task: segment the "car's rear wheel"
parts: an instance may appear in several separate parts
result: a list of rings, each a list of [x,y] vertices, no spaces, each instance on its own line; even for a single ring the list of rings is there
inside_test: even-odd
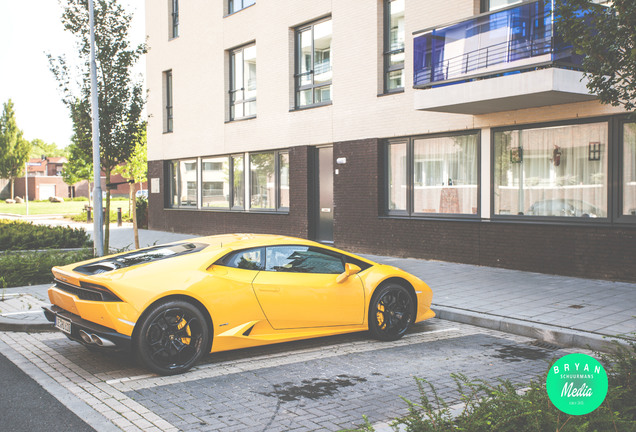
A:
[[[375,338],[386,341],[396,340],[402,337],[406,332],[414,319],[415,311],[415,307],[413,299],[410,293],[405,287],[396,283],[389,283],[378,288],[372,297],[369,309],[369,329],[371,333]]]
[[[182,373],[190,369],[204,353],[205,348],[208,344],[209,331],[204,316],[197,307],[185,301],[177,300],[172,300],[155,305],[143,318],[136,340],[137,355],[142,364],[153,372],[163,375],[172,375]]]

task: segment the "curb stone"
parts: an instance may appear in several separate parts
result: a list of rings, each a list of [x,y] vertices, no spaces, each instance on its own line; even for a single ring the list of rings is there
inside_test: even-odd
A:
[[[446,306],[433,306],[436,316],[441,319],[463,323],[528,337],[560,346],[582,348],[606,352],[614,351],[616,342],[626,347],[627,340],[595,333],[587,332],[540,323],[533,321],[527,321],[483,313],[464,310]]]

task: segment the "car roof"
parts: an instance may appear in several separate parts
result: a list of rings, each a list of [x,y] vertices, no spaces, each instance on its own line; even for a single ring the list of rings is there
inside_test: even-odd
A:
[[[241,233],[228,234],[216,235],[190,239],[187,241],[205,243],[215,247],[234,249],[232,250],[271,245],[298,244],[316,246],[324,246],[313,241],[289,236],[265,234]]]
[[[366,258],[333,247],[309,240],[290,236],[266,234],[241,233],[217,235],[190,239],[188,241],[195,243],[197,242],[209,244],[211,247],[226,250],[237,250],[258,247],[281,245],[301,245],[312,246],[330,250],[353,257],[373,265],[377,264],[375,262]]]

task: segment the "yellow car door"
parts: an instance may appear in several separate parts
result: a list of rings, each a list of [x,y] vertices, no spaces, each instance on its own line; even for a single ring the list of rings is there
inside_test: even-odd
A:
[[[365,302],[363,285],[358,275],[352,275],[337,282],[338,276],[344,272],[345,260],[342,255],[318,247],[298,245],[286,246],[267,246],[266,251],[265,269],[257,274],[252,284],[258,300],[270,324],[276,329],[290,329],[316,327],[354,325],[363,324]]]

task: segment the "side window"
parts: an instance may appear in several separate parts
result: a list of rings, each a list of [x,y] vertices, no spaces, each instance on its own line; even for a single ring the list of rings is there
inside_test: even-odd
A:
[[[263,248],[256,248],[254,249],[249,249],[232,252],[217,262],[216,264],[228,267],[251,270],[263,270]]]
[[[344,262],[341,256],[318,248],[305,246],[276,246],[274,247],[267,247],[266,258],[266,271],[308,273],[339,274],[344,272]]]

